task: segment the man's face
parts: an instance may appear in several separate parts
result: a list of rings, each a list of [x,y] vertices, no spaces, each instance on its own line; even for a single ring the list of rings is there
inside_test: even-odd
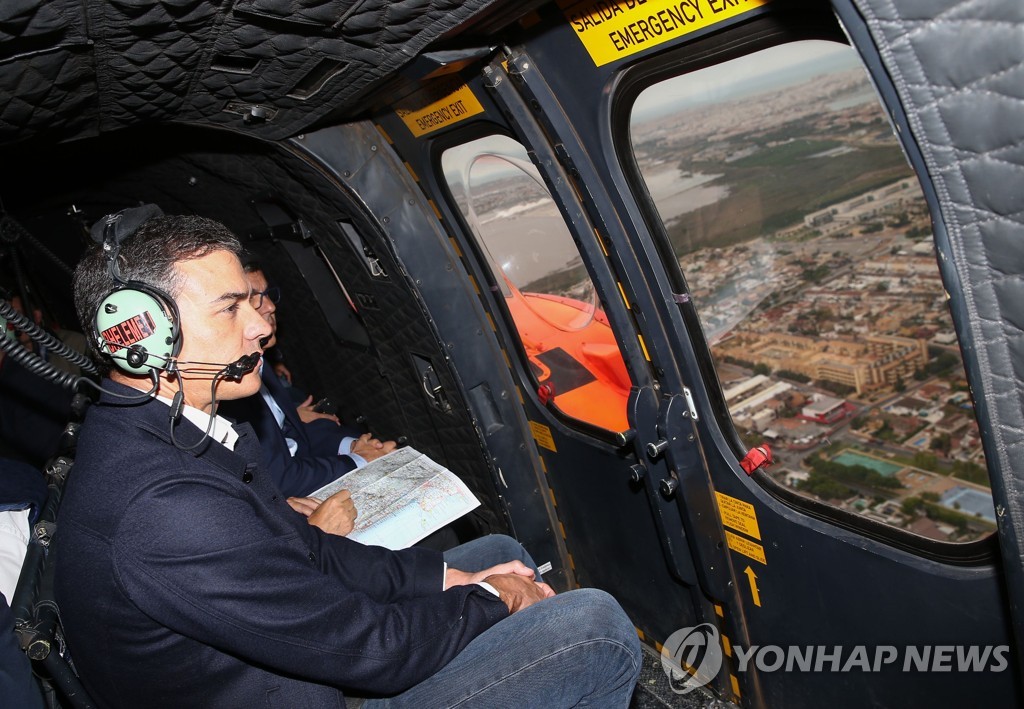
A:
[[[178,263],[176,267],[184,284],[176,300],[181,318],[182,346],[179,358],[183,370],[202,366],[185,362],[203,362],[224,365],[261,349],[260,340],[271,334],[272,328],[250,304],[250,285],[238,259],[232,252],[218,250],[196,259]],[[211,372],[186,372],[180,373],[186,403],[209,413]],[[216,389],[216,399],[237,399],[255,394],[261,387],[257,368],[242,377],[241,381],[219,380]]]
[[[269,341],[267,342],[266,347],[268,349],[276,345],[276,331],[277,327],[276,314],[276,306],[272,300],[268,297],[264,296],[258,310],[259,314],[265,319],[272,329],[272,333]],[[245,273],[253,293],[265,293],[269,285],[264,273],[260,270]]]

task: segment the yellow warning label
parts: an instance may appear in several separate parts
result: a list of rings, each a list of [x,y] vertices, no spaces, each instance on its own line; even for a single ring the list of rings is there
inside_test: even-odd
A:
[[[438,130],[483,112],[483,107],[467,85],[463,84],[433,100],[424,106],[416,106],[404,105],[395,109],[396,113],[416,137]]]
[[[759,540],[761,539],[755,508],[749,503],[716,491],[716,496],[723,525]]]
[[[529,423],[532,434],[535,439],[540,446],[553,452],[557,452],[550,428],[542,424],[531,421]]]
[[[586,48],[597,67],[647,49],[738,15],[765,4],[767,0],[563,0],[559,3],[566,18]]]
[[[767,564],[763,547],[757,543],[746,539],[726,530],[725,532],[727,544],[730,549],[763,564]]]

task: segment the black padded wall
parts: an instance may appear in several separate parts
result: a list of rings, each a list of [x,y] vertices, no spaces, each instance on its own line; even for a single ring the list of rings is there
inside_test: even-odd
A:
[[[8,166],[20,179],[4,187],[5,208],[30,230],[44,223],[63,222],[62,239],[75,232],[77,222],[89,223],[110,211],[141,202],[156,202],[166,213],[197,213],[222,221],[262,256],[269,276],[286,292],[281,305],[281,347],[298,382],[311,393],[331,396],[350,417],[362,416],[377,434],[403,440],[455,471],[485,504],[472,515],[472,534],[507,530],[493,487],[489,461],[425,314],[399,267],[355,202],[320,173],[282,147],[245,139],[228,132],[164,127],[157,131],[139,130],[72,144],[51,152],[31,151],[13,154]],[[321,308],[281,242],[270,238],[266,223],[253,203],[272,200],[302,222],[310,238],[295,237],[300,248],[313,249],[318,243],[350,293],[372,294],[376,306],[360,308],[360,317],[371,339],[370,348],[349,347],[333,338]],[[338,222],[351,221],[374,248],[390,277],[383,283],[374,282],[354,256]],[[413,353],[432,363],[452,401],[451,412],[445,413],[430,407],[412,359]],[[81,217],[68,216],[73,204]]]

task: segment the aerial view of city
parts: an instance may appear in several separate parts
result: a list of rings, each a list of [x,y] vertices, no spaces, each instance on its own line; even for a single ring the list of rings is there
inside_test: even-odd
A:
[[[933,539],[964,543],[994,531],[995,519],[977,424],[939,274],[926,202],[860,65],[843,66],[841,52],[826,51],[821,73],[790,71],[791,82],[701,102],[640,121],[634,113],[632,136],[636,159],[666,228],[710,342],[733,422],[747,445],[770,444],[776,461],[767,471],[781,484],[850,512]],[[771,49],[734,70],[743,77],[772,72]]]
[[[906,160],[862,66],[850,47],[832,42],[806,41],[782,45],[651,86],[637,100],[630,120],[633,155],[679,263],[708,340],[734,426],[747,447],[768,443],[775,456],[766,473],[788,489],[846,511],[929,539],[962,543],[981,538],[995,531],[995,516],[977,424],[938,268],[929,214],[918,182]],[[522,146],[508,137],[492,136],[446,152],[445,169],[455,198],[488,255],[499,287],[507,291],[503,278],[526,294],[545,294],[588,304],[582,312],[600,313],[595,293],[569,231]]]

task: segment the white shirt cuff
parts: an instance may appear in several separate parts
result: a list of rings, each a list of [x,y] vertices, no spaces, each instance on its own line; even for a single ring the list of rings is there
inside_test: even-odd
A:
[[[496,597],[500,598],[500,595],[496,589],[490,584],[484,581],[476,582],[476,586],[477,585],[488,591]]]
[[[359,455],[352,452],[351,451],[352,446],[357,439],[350,437],[344,437],[339,444],[338,455],[347,455],[355,462],[357,469],[364,466],[369,462]]]
[[[490,584],[484,581],[476,582],[477,585],[491,593],[496,597],[500,598],[500,595],[496,589]],[[447,562],[443,562],[442,587],[442,591],[445,590],[445,582],[448,566]]]

